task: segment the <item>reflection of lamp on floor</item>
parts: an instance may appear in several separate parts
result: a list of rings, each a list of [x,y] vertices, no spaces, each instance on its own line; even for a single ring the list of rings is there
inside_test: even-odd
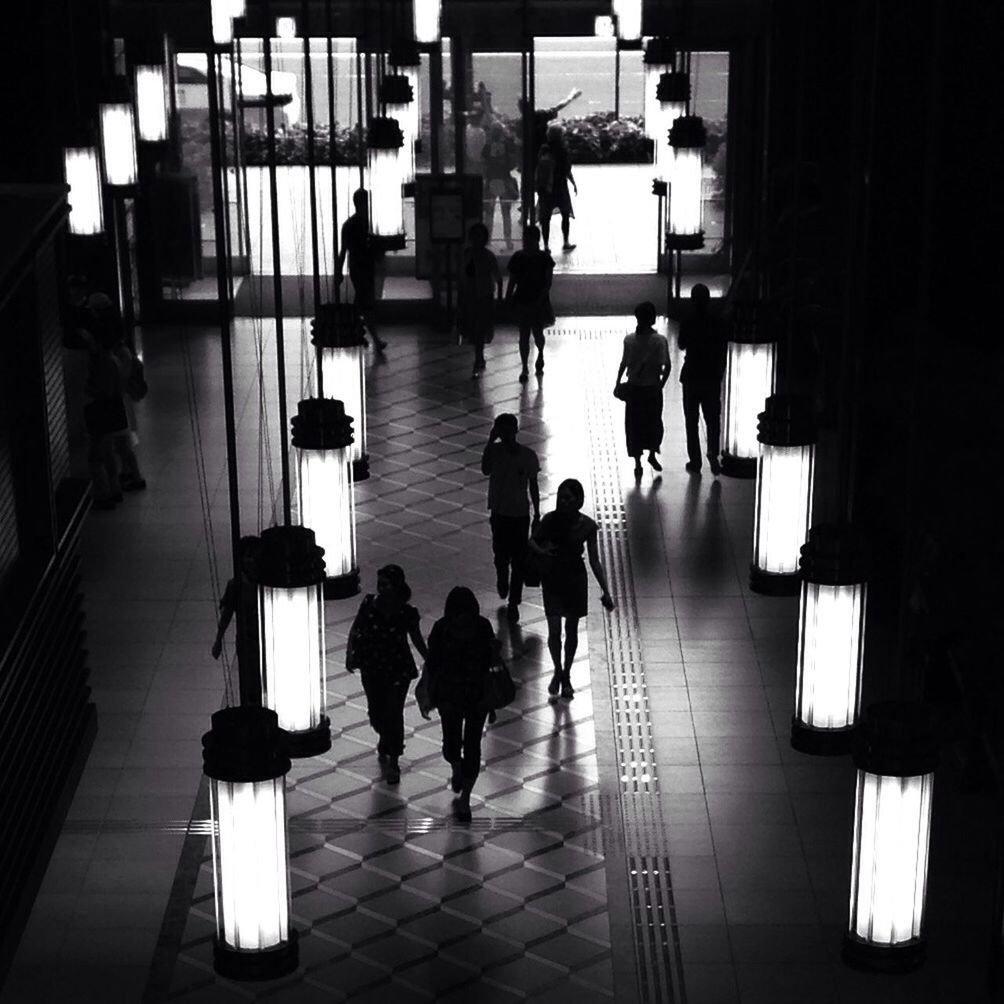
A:
[[[211,730],[203,736],[204,771],[209,780],[216,921],[214,944],[214,969],[223,977],[240,980],[274,980],[295,970],[299,960],[297,932],[291,928],[287,836],[285,812],[285,775],[291,767],[285,741],[274,712],[261,707],[231,707],[213,713]]]

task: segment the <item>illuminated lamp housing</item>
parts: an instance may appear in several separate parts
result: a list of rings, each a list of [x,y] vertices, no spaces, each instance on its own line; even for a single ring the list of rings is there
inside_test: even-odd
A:
[[[368,157],[368,187],[371,201],[370,216],[372,233],[378,238],[381,245],[387,250],[403,248],[405,243],[402,186],[403,157],[402,152],[404,136],[396,119],[387,117],[375,117],[370,119],[367,135]]]
[[[862,535],[848,524],[823,524],[810,529],[808,542],[801,547],[801,590],[795,700],[790,743],[798,751],[815,754],[835,755],[849,752],[860,709],[868,569],[868,548]]]
[[[297,414],[292,420],[292,444],[298,451],[298,495],[300,518],[305,523],[309,523],[325,556],[324,596],[330,599],[352,596],[359,592],[359,575],[356,559],[355,516],[350,454],[353,440],[351,417],[347,416],[342,401],[325,397],[303,400],[298,403]]]
[[[753,561],[751,565],[750,588],[755,592],[770,595],[798,595],[800,579],[799,562],[801,545],[806,541],[811,511],[816,431],[809,399],[798,395],[774,394],[768,398],[758,420],[758,437],[760,452],[758,461],[754,518]]]
[[[666,37],[652,37],[645,43],[643,55],[643,79],[644,93],[643,110],[645,130],[646,135],[654,140],[658,138],[662,126],[659,117],[659,107],[656,91],[661,75],[673,71],[676,51]]]
[[[736,305],[728,343],[724,388],[723,429],[724,446],[721,463],[723,474],[738,478],[755,479],[759,452],[757,436],[758,416],[765,400],[773,394],[775,389],[777,345],[766,307],[763,303],[738,301]]]
[[[105,182],[110,186],[122,189],[136,186],[138,178],[136,120],[129,86],[125,79],[116,77],[109,87],[105,99],[99,105],[101,145]]]
[[[274,712],[258,706],[229,707],[212,714],[212,729],[202,737],[205,774],[209,781],[216,922],[214,945],[214,968],[219,975],[236,980],[274,980],[297,969],[299,958],[297,933],[290,925],[290,892],[285,800],[285,776],[291,765],[283,735]]]
[[[68,200],[70,208],[68,225],[70,234],[88,236],[102,233],[104,229],[103,212],[103,198],[98,147],[89,136],[81,135],[76,143],[63,148],[64,178],[70,190]]]
[[[259,644],[263,705],[276,712],[279,724],[289,735],[289,752],[294,757],[314,756],[330,748],[330,723],[324,712],[325,678],[325,652],[322,586],[325,576],[323,550],[317,546],[313,530],[294,525],[269,527],[262,532],[258,564],[255,571],[259,606]]]
[[[675,119],[669,131],[669,142],[672,149],[666,249],[670,251],[698,250],[704,246],[704,234],[702,226],[703,200],[702,186],[703,156],[707,136],[701,116],[682,116]]]
[[[642,0],[612,0],[612,6],[615,16],[615,26],[618,39],[624,41],[640,41],[642,30]]]
[[[659,167],[661,176],[671,182],[674,163],[674,150],[670,141],[670,133],[675,122],[686,115],[687,105],[690,99],[691,87],[689,76],[684,73],[670,70],[661,74],[657,82],[655,100],[659,127],[655,135],[656,147],[655,151],[656,163]]]
[[[384,76],[380,86],[379,99],[385,110],[387,116],[396,120],[400,126],[403,138],[401,157],[402,170],[401,174],[402,184],[407,185],[415,180],[416,167],[415,154],[415,142],[417,138],[417,104],[415,100],[416,95],[409,77],[404,74],[392,73]]]
[[[324,396],[343,401],[346,413],[354,420],[354,436],[350,451],[353,483],[370,478],[370,466],[367,448],[367,417],[365,371],[365,350],[368,344],[359,312],[350,304],[322,304],[311,324],[312,342],[320,351],[321,388]]]
[[[136,65],[134,73],[138,137],[141,142],[165,142],[168,137],[168,101],[165,66],[161,63]]]
[[[889,702],[868,707],[854,739],[854,760],[857,770],[848,927],[843,946],[843,960],[852,967],[869,971],[900,972],[916,968],[924,961],[927,949],[923,931],[926,900],[934,773],[938,760],[938,745],[929,715],[923,705]]]
[[[412,0],[413,6],[413,31],[415,42],[426,44],[438,42],[440,38],[441,0]]]
[[[233,20],[235,16],[242,16],[244,12],[236,13],[243,5],[237,3],[233,0],[211,0],[210,6],[211,32],[214,45],[219,46],[229,46],[233,40]]]

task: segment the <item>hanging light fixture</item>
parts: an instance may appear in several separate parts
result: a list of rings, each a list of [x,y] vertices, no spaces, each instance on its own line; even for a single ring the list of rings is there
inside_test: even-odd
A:
[[[116,77],[110,86],[106,98],[99,106],[102,157],[104,165],[105,181],[109,186],[124,188],[136,185],[138,177],[136,133],[136,122],[129,87],[124,78]]]
[[[795,704],[791,733],[791,745],[801,752],[833,755],[847,753],[860,708],[868,566],[867,548],[862,536],[847,524],[821,524],[810,529],[808,542],[801,547],[801,590]]]
[[[753,591],[769,595],[797,595],[799,588],[799,566],[800,548],[806,539],[811,510],[816,433],[809,399],[797,395],[775,394],[767,398],[758,420],[760,451],[758,462],[754,519],[753,562],[751,566],[750,587]]]
[[[320,383],[323,395],[343,402],[346,411],[354,420],[354,437],[350,449],[353,483],[367,479],[370,475],[369,456],[367,450],[367,420],[365,372],[365,351],[367,344],[361,319],[357,310],[350,304],[322,304],[311,324],[312,342],[319,351]]]
[[[434,43],[440,41],[441,0],[413,0],[413,28],[415,41],[419,43]]]
[[[636,41],[641,38],[642,30],[642,0],[612,0],[612,5],[617,36],[621,41]]]
[[[168,100],[166,82],[165,66],[161,63],[137,65],[135,69],[135,87],[138,136],[140,141],[149,142],[164,142],[168,135]]]
[[[258,591],[260,656],[263,704],[276,712],[280,726],[290,734],[290,754],[297,757],[314,756],[330,748],[330,723],[324,713],[325,653],[322,586],[325,576],[323,550],[316,545],[313,531],[302,526],[272,526],[262,532],[258,566],[256,570]]]
[[[643,59],[644,93],[643,109],[645,134],[654,140],[658,138],[662,125],[659,116],[660,108],[656,93],[660,77],[664,73],[672,72],[674,66],[675,50],[667,37],[654,37],[647,40],[644,48]],[[672,123],[668,123],[665,127],[666,131]]]
[[[204,773],[209,780],[216,921],[214,944],[214,968],[219,975],[238,980],[273,980],[296,970],[299,960],[297,933],[290,925],[289,865],[285,809],[285,775],[291,766],[284,738],[274,712],[259,706],[228,707],[212,714],[212,729],[203,736]]]
[[[666,245],[668,250],[695,250],[704,246],[704,234],[702,226],[702,186],[703,152],[706,141],[706,134],[702,117],[683,115],[675,119],[669,131],[669,141],[672,152]]]
[[[371,203],[370,212],[371,229],[375,236],[389,240],[384,243],[385,247],[404,247],[404,227],[402,185],[402,149],[404,138],[400,127],[396,119],[387,117],[374,117],[370,119],[367,138],[368,148],[368,185]]]
[[[388,65],[394,73],[406,77],[411,87],[413,98],[408,105],[406,110],[398,114],[387,112],[396,116],[406,139],[409,135],[412,139],[411,152],[411,166],[412,176],[410,180],[414,180],[414,154],[421,137],[421,94],[420,81],[421,55],[416,44],[409,40],[399,40],[391,45],[388,57]]]
[[[848,931],[844,939],[843,961],[856,968],[885,972],[909,970],[921,964],[927,951],[923,933],[934,774],[938,759],[937,741],[928,715],[921,705],[889,702],[868,707],[855,740],[854,759],[857,770]]]
[[[97,145],[82,136],[80,144],[65,147],[63,155],[65,180],[70,189],[69,196],[70,209],[68,223],[70,233],[77,235],[95,235],[104,231],[100,164]]]
[[[690,79],[687,73],[670,70],[661,74],[656,84],[655,95],[657,130],[655,137],[655,157],[660,177],[672,183],[675,158],[674,149],[670,140],[671,131],[676,121],[686,115],[691,91]]]
[[[275,36],[279,39],[294,39],[297,35],[297,25],[295,17],[277,17],[275,24]]]
[[[233,19],[237,16],[243,16],[243,0],[210,0],[211,31],[214,44],[218,46],[229,46],[233,40]],[[240,13],[236,13],[239,9]]]
[[[724,412],[723,416],[724,444],[721,464],[723,473],[732,477],[753,479],[756,475],[759,446],[757,438],[757,418],[764,401],[774,393],[777,344],[763,303],[738,301],[736,305],[728,345],[724,390]]]
[[[379,101],[383,106],[387,116],[397,121],[401,130],[403,143],[400,156],[402,184],[408,184],[414,181],[416,172],[415,141],[417,137],[415,108],[416,104],[416,96],[408,76],[394,73],[385,75],[380,83]]]
[[[329,599],[345,598],[359,593],[359,573],[356,561],[355,510],[350,457],[353,440],[351,417],[347,416],[342,401],[328,397],[302,400],[292,421],[292,445],[298,449],[298,493],[300,517],[303,523],[309,523],[325,556],[324,596]]]

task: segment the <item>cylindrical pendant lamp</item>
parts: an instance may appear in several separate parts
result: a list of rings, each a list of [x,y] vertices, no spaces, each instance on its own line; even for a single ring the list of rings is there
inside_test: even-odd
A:
[[[420,147],[422,124],[421,95],[420,81],[421,57],[418,47],[413,41],[401,39],[392,44],[388,56],[388,64],[393,73],[405,76],[411,86],[413,98],[406,112],[398,116],[402,131],[406,137],[410,135],[412,140],[410,162],[411,178],[406,178],[406,182],[414,180],[415,167],[414,160],[415,153]]]
[[[106,98],[99,106],[101,143],[105,182],[110,186],[120,188],[135,186],[138,179],[136,124],[130,89],[124,78],[117,77],[109,87]]]
[[[233,17],[242,16],[243,10],[239,16],[235,11],[239,8],[234,0],[211,0],[211,31],[214,44],[218,46],[229,46],[233,39]]]
[[[675,158],[674,149],[670,140],[671,131],[676,121],[685,116],[691,92],[690,77],[685,73],[671,70],[663,73],[659,76],[656,86],[656,101],[658,128],[655,135],[655,155],[660,177],[672,183]]]
[[[68,223],[70,233],[77,235],[94,235],[103,232],[104,228],[100,163],[97,144],[89,141],[82,135],[80,143],[64,148],[64,178],[70,190],[68,199],[70,208]]]
[[[212,729],[203,736],[204,772],[209,780],[216,921],[214,944],[214,970],[224,977],[240,980],[273,980],[296,970],[299,959],[297,933],[290,925],[289,865],[285,809],[285,775],[291,766],[284,736],[273,711],[257,706],[228,707],[212,714]]]
[[[325,574],[323,550],[316,545],[314,532],[302,526],[272,526],[262,532],[258,564],[255,572],[259,605],[259,639],[263,705],[275,711],[280,725],[290,736],[290,754],[295,757],[314,756],[330,748],[330,725],[325,713],[325,650],[322,590]]]
[[[135,66],[135,83],[137,122],[139,140],[145,142],[164,142],[168,136],[168,101],[165,66],[161,64],[143,64]]]
[[[798,595],[800,581],[799,562],[801,545],[806,542],[811,512],[816,431],[809,399],[798,395],[774,394],[767,399],[758,421],[760,452],[758,461],[754,523],[753,558],[749,585],[753,591],[769,595]]]
[[[440,38],[441,0],[412,0],[413,6],[413,29],[415,41],[422,44],[426,44],[438,42]]]
[[[617,38],[626,41],[636,41],[641,38],[642,30],[642,0],[613,0],[612,5],[614,12]]]
[[[791,745],[801,752],[831,755],[849,753],[860,707],[868,569],[868,550],[862,535],[848,524],[821,524],[810,529],[808,542],[801,547],[801,590],[795,702],[791,733]]]
[[[319,362],[323,395],[343,402],[346,413],[353,419],[354,433],[350,451],[352,466],[352,479],[354,483],[370,478],[370,466],[367,448],[367,416],[365,372],[365,351],[367,343],[361,318],[355,307],[349,304],[322,304],[311,324],[313,344],[319,349]]]
[[[417,134],[414,129],[416,96],[408,77],[403,74],[393,73],[385,75],[380,85],[379,100],[384,107],[387,116],[397,121],[402,132],[403,144],[401,151],[401,184],[408,184],[414,181],[416,169],[415,156],[415,141]]]
[[[646,135],[656,141],[662,128],[662,123],[659,117],[660,108],[656,93],[661,74],[673,72],[676,52],[669,39],[664,37],[654,37],[647,40],[643,55],[643,81],[644,91],[643,110],[645,131]],[[665,125],[666,131],[672,123]]]
[[[758,417],[766,399],[773,394],[775,388],[777,344],[765,303],[739,301],[736,305],[728,345],[724,390],[723,426],[724,442],[721,465],[723,473],[732,477],[753,479],[756,475],[759,446],[757,438]]]
[[[299,401],[297,415],[292,418],[292,444],[298,451],[298,496],[301,521],[310,524],[325,555],[325,598],[345,598],[359,592],[359,573],[356,561],[355,515],[350,454],[353,438],[351,417],[346,415],[343,402],[325,397]]]
[[[275,23],[275,38],[280,39],[289,40],[297,37],[297,23],[295,17],[277,17]]]
[[[404,136],[396,119],[387,117],[375,117],[370,119],[367,137],[368,153],[368,186],[371,202],[370,217],[373,234],[396,245],[404,246],[404,229],[402,179],[402,151]]]
[[[703,204],[702,182],[703,152],[707,140],[702,117],[684,115],[675,119],[669,131],[669,142],[672,149],[671,184],[669,195],[668,220],[666,243],[668,250],[696,250],[704,247],[704,235],[702,222]]]
[[[868,707],[854,741],[854,759],[857,771],[848,930],[844,940],[843,959],[850,966],[871,971],[897,972],[915,968],[923,962],[927,950],[923,930],[926,899],[929,843],[931,826],[934,772],[938,761],[937,741],[929,715],[921,705],[890,702]]]

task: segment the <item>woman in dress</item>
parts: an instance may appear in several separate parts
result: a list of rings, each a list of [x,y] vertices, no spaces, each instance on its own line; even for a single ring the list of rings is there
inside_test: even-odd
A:
[[[481,768],[481,740],[489,710],[486,700],[487,677],[498,658],[498,648],[491,624],[481,615],[477,599],[468,587],[456,586],[450,592],[446,600],[443,617],[435,623],[430,634],[427,673],[431,700],[440,712],[443,741],[443,757],[452,767],[451,786],[457,796],[453,802],[454,815],[461,823],[471,820],[470,795]]]
[[[569,188],[569,184],[577,195],[577,185],[573,177],[569,152],[565,143],[563,130],[560,125],[554,124],[547,129],[547,143],[553,163],[553,177],[549,210],[546,214],[542,211],[540,217],[540,223],[545,249],[549,247],[550,215],[556,210],[560,213],[563,242],[562,250],[567,253],[575,249],[576,245],[570,242],[570,220],[574,215]]]
[[[587,575],[582,551],[587,551],[589,565],[602,591],[601,601],[606,611],[614,610],[615,604],[609,592],[605,572],[599,558],[597,546],[597,523],[581,512],[584,501],[584,489],[577,479],[567,479],[558,486],[555,510],[541,519],[528,544],[530,551],[534,553],[541,568],[541,584],[548,631],[548,647],[555,670],[547,691],[553,698],[560,691],[563,698],[569,699],[575,694],[570,679],[570,671],[577,649],[579,620],[587,614]],[[562,650],[562,621],[564,621],[564,650]]]
[[[410,603],[411,591],[399,565],[390,564],[379,569],[377,575],[377,594],[366,594],[349,633],[345,667],[350,673],[359,668],[367,701],[369,721],[378,736],[378,758],[388,784],[397,784],[400,780],[399,758],[404,748],[404,705],[410,684],[418,675],[408,639],[423,658],[429,654],[419,627],[420,614]]]
[[[667,337],[654,331],[656,312],[653,304],[646,300],[635,308],[637,327],[635,332],[624,337],[622,357],[615,382],[614,394],[625,401],[625,428],[627,452],[635,461],[634,472],[636,479],[642,475],[641,454],[648,450],[648,462],[656,472],[663,470],[656,456],[660,449],[664,431],[662,418],[663,406],[663,389],[671,370]],[[627,373],[627,384],[621,384],[621,377]]]
[[[482,223],[474,223],[468,231],[469,244],[465,249],[459,287],[459,324],[461,335],[473,344],[475,354],[472,377],[479,377],[485,368],[484,346],[492,341],[494,333],[495,298],[502,298],[502,276],[496,257],[487,247],[489,236],[488,228]]]

